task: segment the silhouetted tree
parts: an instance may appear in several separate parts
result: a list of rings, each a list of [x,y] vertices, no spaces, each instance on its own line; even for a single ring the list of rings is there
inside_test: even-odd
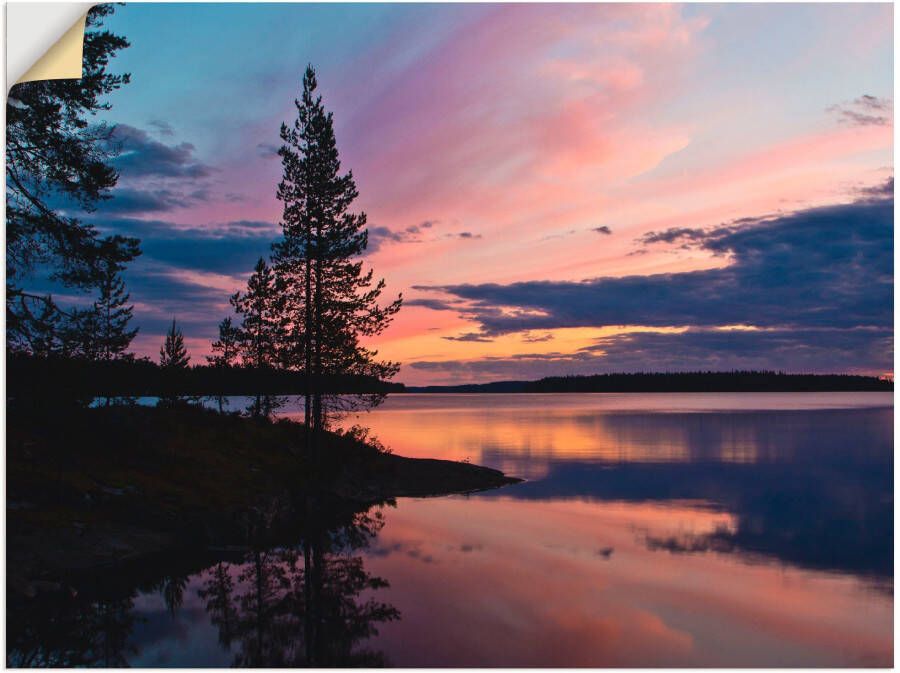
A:
[[[183,383],[182,373],[187,369],[190,358],[185,348],[183,335],[174,318],[172,324],[166,335],[163,345],[160,349],[160,366],[164,371],[164,375],[168,384],[168,391],[160,397],[160,403],[169,406],[176,404],[184,398],[179,393],[178,389]]]
[[[61,332],[63,326],[68,326],[67,316],[54,303],[50,295],[22,295],[17,298],[12,296],[7,287],[7,344],[10,351],[44,357],[63,352],[67,339]],[[15,307],[10,306],[14,303]]]
[[[294,102],[299,114],[292,127],[283,123],[281,128],[283,177],[276,194],[283,203],[283,239],[273,246],[275,269],[283,288],[285,324],[293,326],[283,344],[283,360],[288,367],[301,369],[307,374],[306,423],[316,434],[327,423],[322,395],[316,384],[325,376],[337,374],[362,374],[388,380],[400,368],[396,363],[379,361],[376,352],[363,346],[360,339],[377,335],[384,330],[400,307],[401,297],[383,307],[377,303],[385,286],[383,279],[374,283],[372,270],[364,271],[360,257],[367,247],[366,215],[351,213],[350,208],[358,193],[351,172],[342,175],[331,114],[324,109],[321,97],[316,95],[317,81],[311,66],[304,73],[302,97]]]
[[[235,312],[241,317],[241,325],[238,334],[238,349],[244,366],[262,370],[272,369],[278,365],[283,319],[281,288],[272,271],[262,257],[257,263],[249,279],[245,293],[235,293],[230,300]],[[282,400],[264,391],[257,391],[254,400],[249,409],[251,415],[267,417],[281,404]]]
[[[246,367],[267,368],[275,366],[278,360],[277,346],[279,341],[281,320],[280,298],[274,274],[262,257],[257,263],[249,279],[245,293],[235,293],[230,300],[235,312],[242,318],[239,333],[239,352]]]
[[[100,296],[94,304],[94,311],[97,317],[98,328],[95,337],[97,344],[97,359],[108,361],[122,358],[131,342],[138,332],[138,328],[128,329],[128,325],[132,317],[133,306],[129,305],[130,296],[125,290],[125,284],[120,275],[121,266],[109,261],[105,261],[99,286]]]
[[[239,329],[233,325],[231,317],[225,317],[219,325],[219,338],[211,344],[212,356],[206,356],[208,364],[218,369],[226,369],[232,367],[237,359],[241,335]],[[214,397],[218,404],[220,413],[224,411],[227,401],[226,396],[222,393]]]
[[[61,201],[90,212],[117,182],[118,175],[108,162],[116,151],[111,139],[112,129],[103,123],[90,123],[89,118],[111,107],[101,99],[130,80],[127,74],[116,75],[107,72],[109,59],[129,44],[126,39],[102,29],[103,18],[113,12],[112,4],[95,5],[87,14],[83,46],[83,76],[79,79],[41,80],[14,85],[6,101],[7,139],[6,149],[7,341],[9,348],[33,353],[57,347],[53,334],[61,321],[53,319],[60,313],[51,296],[29,293],[23,286],[38,268],[69,287],[86,289],[98,284],[104,262],[123,264],[139,254],[137,239],[119,237],[102,241],[94,227],[58,210],[53,203]]]
[[[175,369],[182,369],[188,366],[190,359],[185,348],[183,334],[180,328],[177,327],[176,320],[173,319],[172,324],[167,334],[163,345],[160,349],[160,366],[164,368]]]
[[[119,273],[125,267],[107,258],[97,264],[100,268],[98,279],[99,297],[89,309],[74,307],[66,311],[52,306],[46,325],[50,327],[36,333],[41,339],[31,338],[32,352],[40,356],[59,355],[66,358],[107,362],[125,357],[125,352],[138,330],[128,328],[133,308],[128,305],[129,297]],[[101,242],[102,251],[116,244],[117,237],[112,237]],[[38,328],[45,321],[34,321],[31,325]],[[53,302],[48,298],[46,306],[51,307]]]
[[[231,317],[226,317],[219,325],[219,335],[218,340],[213,342],[211,348],[213,355],[206,357],[208,363],[215,367],[229,367],[233,366],[238,356],[238,350],[240,343],[240,331],[237,327],[233,326]]]
[[[98,336],[101,329],[101,315],[95,306],[88,309],[73,308],[66,312],[57,312],[56,328],[54,332],[59,342],[57,352],[64,357],[93,361],[100,359],[101,353],[101,344]]]

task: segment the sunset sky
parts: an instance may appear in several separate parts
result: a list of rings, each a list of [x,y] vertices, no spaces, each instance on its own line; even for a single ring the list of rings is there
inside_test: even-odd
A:
[[[410,384],[468,382],[611,371],[755,368],[880,373],[893,369],[892,10],[891,4],[765,5],[230,5],[130,4],[118,9],[107,25],[133,43],[112,62],[112,70],[131,72],[133,82],[109,98],[123,153],[115,162],[121,176],[113,198],[87,219],[103,230],[141,237],[144,254],[126,273],[140,333],[133,349],[154,358],[172,317],[182,325],[194,363],[203,361],[233,291],[243,286],[254,262],[280,234],[278,126],[295,118],[294,102],[306,63],[315,65],[326,107],[333,112],[343,167],[352,169],[370,225],[369,262],[406,305],[377,344],[382,356],[404,363],[397,380]]]

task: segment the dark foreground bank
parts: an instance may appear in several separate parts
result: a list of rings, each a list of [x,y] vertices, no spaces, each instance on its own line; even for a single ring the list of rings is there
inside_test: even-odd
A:
[[[349,511],[402,496],[429,496],[489,489],[518,481],[489,468],[449,461],[395,457],[349,434],[325,433],[316,458],[304,455],[304,426],[287,420],[272,422],[221,414],[197,407],[165,408],[123,406],[68,411],[54,417],[10,413],[7,428],[7,587],[12,594],[23,596],[55,590],[70,576],[141,561],[174,548],[198,551],[267,543],[300,525],[312,497],[318,510]]]

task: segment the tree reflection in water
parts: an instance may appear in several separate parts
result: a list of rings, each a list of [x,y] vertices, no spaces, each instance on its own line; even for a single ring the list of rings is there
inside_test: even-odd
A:
[[[232,665],[246,667],[349,666],[382,666],[388,663],[383,653],[364,648],[364,641],[377,633],[377,624],[400,619],[398,609],[373,597],[371,592],[388,587],[388,582],[367,572],[357,551],[367,546],[385,524],[380,507],[337,515],[334,505],[323,506],[317,498],[307,498],[299,524],[291,538],[301,542],[294,546],[254,547],[237,562],[220,561],[206,570],[198,594],[217,633],[220,646],[233,655]],[[183,605],[190,575],[182,567],[144,583],[117,582],[118,588],[109,592],[117,598],[98,598],[100,592],[78,595],[63,593],[20,601],[9,608],[7,665],[19,667],[126,666],[139,649],[134,645],[135,601],[139,591],[159,593],[174,618]]]
[[[222,563],[215,567],[199,592],[214,625],[219,629],[219,642],[234,649],[234,665],[254,667],[292,666],[374,666],[387,664],[383,653],[358,648],[358,644],[377,633],[376,624],[400,618],[394,607],[362,594],[389,586],[386,581],[366,572],[361,557],[353,555],[353,551],[367,545],[384,524],[382,511],[355,513],[346,523],[324,528],[321,512],[311,497],[307,503],[307,527],[301,546],[252,551],[242,565],[230,567]]]
[[[123,667],[128,665],[128,657],[137,650],[128,642],[136,620],[133,609],[136,591],[124,597],[112,598],[105,597],[90,601],[64,600],[29,600],[28,609],[23,613],[10,604],[7,625],[8,640],[7,665],[13,667]]]

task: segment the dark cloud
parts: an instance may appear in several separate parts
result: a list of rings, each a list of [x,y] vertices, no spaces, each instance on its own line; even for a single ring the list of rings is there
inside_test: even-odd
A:
[[[692,329],[681,333],[638,332],[607,337],[591,346],[573,353],[558,352],[482,358],[477,360],[411,362],[410,367],[455,381],[510,379],[534,379],[551,376],[641,371],[695,371],[699,370],[770,369],[797,372],[865,372],[890,370],[892,363],[892,329],[822,330],[779,330],[763,332]]]
[[[487,334],[569,327],[631,325],[662,326],[716,326],[734,324],[750,324],[762,327],[825,327],[890,326],[893,321],[893,202],[889,198],[814,209],[778,217],[728,225],[711,230],[677,230],[649,235],[650,240],[684,240],[729,259],[727,267],[702,271],[616,278],[600,278],[577,282],[533,281],[510,284],[459,285],[431,288],[470,302],[469,313]]]
[[[599,226],[592,229],[594,232],[605,235],[611,235],[612,231],[609,226],[603,225],[604,226]]]
[[[894,178],[891,176],[881,183],[859,189],[858,191],[863,197],[863,199],[872,199],[877,200],[889,198],[893,198],[894,190]]]
[[[369,242],[367,250],[367,254],[373,253],[380,249],[383,245],[391,243],[419,243],[430,240],[437,240],[438,236],[428,232],[439,224],[439,220],[426,220],[418,224],[409,225],[401,229],[394,229],[381,225],[369,226],[368,231]],[[442,234],[446,238],[479,239],[482,235],[467,231]]]
[[[366,254],[371,254],[381,249],[382,246],[388,243],[409,242],[416,242],[413,236],[408,233],[403,231],[397,232],[385,226],[368,226],[368,242]]]
[[[110,149],[117,151],[118,155],[111,163],[126,178],[146,177],[201,178],[210,176],[215,170],[196,159],[194,155],[195,146],[187,141],[174,145],[169,145],[154,139],[144,130],[125,124],[119,124],[114,128],[109,141]]]
[[[165,212],[178,208],[188,207],[199,202],[206,202],[210,200],[210,195],[208,191],[203,189],[197,189],[187,193],[169,189],[139,189],[131,187],[121,187],[114,190],[110,199],[103,201],[98,210],[101,215],[129,214]]]
[[[637,240],[644,245],[650,245],[656,243],[664,243],[671,244],[679,242],[684,243],[695,243],[699,241],[704,241],[708,236],[708,232],[702,229],[688,228],[672,228],[658,232],[649,232]]]
[[[171,222],[122,218],[103,221],[99,226],[104,234],[115,233],[140,237],[143,254],[126,268],[125,279],[132,301],[137,303],[133,322],[141,329],[137,345],[146,344],[165,332],[172,318],[176,316],[187,337],[209,339],[215,335],[219,321],[231,312],[227,301],[231,292],[240,288],[258,258],[268,254],[271,242],[278,236],[277,226],[269,222],[253,221],[236,221],[211,225],[206,228],[180,226]],[[215,274],[234,277],[234,287],[210,287],[203,284],[202,274]]]
[[[404,307],[413,306],[420,306],[434,310],[453,310],[457,308],[457,303],[439,299],[423,298],[417,298],[415,299],[404,299],[403,303]]]
[[[148,126],[153,127],[158,135],[162,137],[170,137],[174,136],[174,129],[169,123],[163,120],[156,119],[148,121]]]
[[[259,143],[256,147],[258,155],[265,158],[278,158],[279,147],[275,145],[267,143]]]
[[[141,329],[134,346],[140,350],[155,349],[154,343],[165,331],[175,316],[188,338],[210,339],[216,334],[218,322],[229,313],[228,299],[231,293],[241,287],[258,257],[268,255],[271,243],[281,234],[278,225],[263,221],[241,220],[212,224],[202,227],[180,225],[171,221],[108,217],[94,222],[103,235],[116,234],[134,236],[141,239],[142,255],[127,267],[124,276],[132,301],[136,306],[133,323]],[[217,274],[207,280],[203,274]],[[232,288],[227,277],[235,279]]]
[[[134,236],[141,239],[142,256],[165,264],[185,269],[231,275],[248,272],[259,257],[267,255],[271,244],[280,234],[277,225],[268,222],[243,220],[210,225],[206,227],[188,227],[165,221],[121,218],[104,220],[97,224],[103,232]]]
[[[381,225],[368,227],[368,234],[369,243],[366,252],[370,254],[380,249],[383,244],[390,243],[418,243],[424,240],[421,235],[425,233],[425,230],[430,229],[437,224],[437,220],[427,220],[418,224],[410,225],[402,229],[396,230]]]
[[[144,342],[164,333],[175,317],[188,338],[212,338],[216,333],[217,325],[224,316],[230,314],[228,299],[230,294],[227,290],[201,285],[182,276],[177,268],[161,264],[150,258],[141,257],[128,267],[124,276],[132,300],[136,305],[133,322],[140,330],[140,340]]]
[[[481,337],[532,330],[629,325],[689,328],[680,334],[647,331],[610,337],[576,353],[535,354],[470,361],[414,363],[410,366],[460,380],[591,373],[609,371],[760,368],[793,371],[884,371],[892,369],[893,281],[893,200],[882,195],[892,192],[892,180],[853,203],[813,209],[769,218],[747,218],[710,229],[679,228],[647,234],[641,241],[647,245],[677,245],[700,248],[728,260],[724,268],[669,274],[591,279],[580,282],[531,281],[511,284],[458,285],[433,288],[454,297],[445,308],[457,310],[479,325]],[[716,329],[728,325],[751,325],[764,329],[749,331]]]
[[[479,544],[474,544],[464,543],[459,546],[459,551],[464,553],[468,553],[476,551],[479,551],[483,549],[483,545]],[[453,547],[449,547],[452,549]]]
[[[229,295],[227,291],[194,283],[179,277],[176,269],[159,265],[149,260],[142,260],[134,263],[126,272],[126,279],[132,301],[155,308],[152,313],[159,313],[164,321],[166,315],[173,314],[186,321],[197,323],[200,318],[215,317],[228,302]],[[145,310],[136,314],[137,322],[144,326],[149,325],[153,317]],[[208,321],[200,320],[205,326]]]
[[[110,198],[99,201],[91,213],[85,213],[80,205],[65,193],[55,193],[49,198],[51,206],[87,220],[120,215],[159,214],[208,202],[218,198],[233,202],[244,197],[233,194],[217,195],[210,188],[210,177],[215,171],[193,157],[194,147],[189,142],[171,146],[153,139],[147,131],[123,124],[114,127],[104,147],[114,155],[111,163],[119,173],[118,185],[109,194]],[[164,122],[156,120],[149,123],[159,129],[160,135],[171,135],[161,132],[170,127]]]
[[[522,342],[531,343],[546,342],[554,339],[553,333],[548,333],[541,335],[533,335],[527,332],[522,338]]]
[[[474,332],[470,332],[457,336],[444,336],[443,339],[452,341],[471,342],[491,342],[495,339],[488,337],[481,333]]]
[[[422,230],[429,229],[433,227],[438,222],[431,220],[427,220],[422,222],[417,225],[411,225],[407,227],[404,231],[410,234],[417,234],[422,232]]]
[[[606,337],[581,352],[592,354],[602,354],[607,361],[606,370],[611,371],[610,367],[620,367],[627,371],[639,370],[649,362],[656,362],[655,370],[661,367],[679,371],[746,369],[771,369],[796,372],[873,371],[891,369],[893,333],[891,327],[879,328],[831,329],[790,329],[763,331],[692,329],[676,334],[639,332]]]
[[[827,111],[837,116],[839,122],[855,126],[884,125],[890,124],[892,119],[892,100],[868,95],[864,95],[849,102],[830,106]]]

